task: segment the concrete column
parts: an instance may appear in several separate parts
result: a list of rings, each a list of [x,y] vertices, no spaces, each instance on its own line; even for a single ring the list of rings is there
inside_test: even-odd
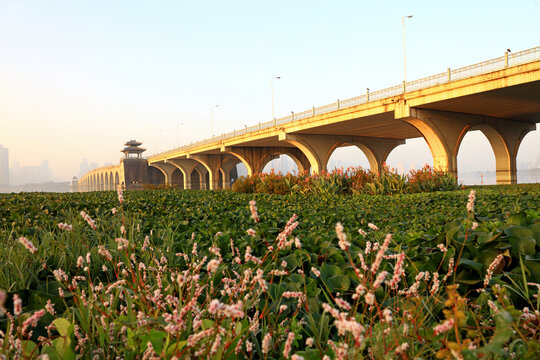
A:
[[[221,167],[224,175],[223,178],[222,188],[225,189],[230,188],[230,173],[233,168],[239,163],[239,161],[234,159],[232,159],[228,161],[223,163]]]
[[[457,156],[462,139],[469,130],[480,130],[486,136],[491,145],[495,155],[497,176],[497,184],[508,184],[517,183],[516,157],[520,143],[525,135],[536,128],[534,124],[512,120],[495,118],[470,114],[456,113],[423,109],[408,108],[404,106],[400,110],[396,109],[395,116],[415,126],[422,134],[432,152],[435,169],[449,171],[457,175]]]

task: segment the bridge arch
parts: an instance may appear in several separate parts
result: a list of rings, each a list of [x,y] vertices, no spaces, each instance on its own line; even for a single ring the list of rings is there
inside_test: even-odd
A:
[[[104,190],[107,191],[109,190],[109,178],[107,173],[105,173],[101,175],[104,177]]]
[[[505,119],[494,118],[476,115],[419,109],[410,109],[412,117],[405,120],[421,132],[433,155],[434,168],[452,172],[457,176],[457,154],[462,140],[466,133],[472,129],[480,130],[487,138],[490,143],[496,158],[496,176],[498,184],[508,184],[517,182],[516,157],[519,146],[525,135],[536,128],[535,124]]]
[[[357,146],[346,143],[336,144],[329,157],[326,166],[329,172],[335,169],[347,169],[351,167],[356,167],[360,166],[364,169],[370,168],[370,163],[367,157],[363,151],[359,148]]]
[[[282,153],[275,153],[264,158],[261,164],[260,173],[268,173],[271,171],[284,174],[289,172],[298,174],[304,172],[303,167],[298,165],[298,160],[292,156]],[[287,163],[292,163],[292,168],[291,166]]]
[[[177,167],[176,167],[172,170],[171,177],[171,185],[172,187],[184,189],[184,173]]]
[[[148,169],[148,180],[149,184],[156,185],[168,184],[168,173],[157,164],[149,164]]]

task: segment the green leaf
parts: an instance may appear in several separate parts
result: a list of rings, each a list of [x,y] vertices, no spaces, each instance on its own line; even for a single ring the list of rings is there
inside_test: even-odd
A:
[[[535,255],[535,250],[536,240],[531,237],[526,238],[522,238],[510,237],[508,240],[512,246],[512,251],[514,255],[520,254],[531,255]]]
[[[323,263],[323,264],[320,271],[322,280],[326,282],[331,277],[337,275],[342,275],[343,273],[342,269],[338,266],[336,265],[332,265],[325,263]]]
[[[23,340],[21,343],[23,354],[25,357],[29,357],[33,356],[34,357],[39,354],[39,352],[37,348],[37,346],[33,341],[27,340]]]
[[[167,337],[167,333],[165,331],[161,331],[153,329],[151,331],[150,329],[149,337],[152,344],[155,350],[158,354],[162,351],[165,338]]]
[[[489,342],[486,346],[478,350],[478,353],[483,353],[482,350],[492,354],[503,355],[504,353],[503,346],[510,340],[513,335],[512,324],[513,320],[512,315],[508,312],[504,310],[495,315],[496,328],[495,332]]]
[[[474,270],[480,275],[481,275],[482,269],[482,264],[476,261],[465,258],[461,258],[459,262],[459,265],[464,265]]]
[[[346,291],[349,289],[350,285],[350,279],[348,276],[344,275],[338,275],[328,278],[327,283],[328,286],[332,292],[339,291]]]
[[[72,325],[67,319],[63,318],[58,318],[53,321],[53,323],[56,329],[61,336],[66,337],[73,333],[73,329],[74,330]]]
[[[526,226],[527,222],[527,215],[523,212],[519,212],[519,213],[512,215],[507,219],[506,223],[512,225],[522,226]]]
[[[528,228],[520,226],[511,226],[504,229],[504,232],[506,235],[522,239],[523,238],[533,238],[536,236],[535,235],[534,231]]]
[[[534,233],[534,237],[536,241],[537,246],[539,246],[540,248],[540,223],[536,223],[529,226],[527,227]]]

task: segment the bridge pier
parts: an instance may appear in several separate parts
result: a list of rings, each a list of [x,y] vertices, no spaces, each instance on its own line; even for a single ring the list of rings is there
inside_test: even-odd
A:
[[[432,153],[434,162],[434,168],[451,172],[457,175],[457,156],[461,142],[468,131],[479,130],[484,134],[490,143],[496,158],[496,174],[497,184],[512,184],[517,182],[516,156],[522,140],[526,134],[536,128],[535,124],[507,119],[503,119],[471,114],[455,113],[443,111],[402,107],[396,114],[396,118],[400,118],[412,125],[419,130],[426,141]]]
[[[378,138],[355,136],[331,135],[297,134],[293,134],[281,133],[278,140],[288,142],[298,147],[305,155],[310,162],[312,171],[316,173],[323,171],[327,171],[328,162],[331,155],[336,148],[346,145],[353,145],[359,148],[366,156],[370,164],[370,170],[376,173],[379,173],[390,152],[397,146],[406,143],[401,139]]]

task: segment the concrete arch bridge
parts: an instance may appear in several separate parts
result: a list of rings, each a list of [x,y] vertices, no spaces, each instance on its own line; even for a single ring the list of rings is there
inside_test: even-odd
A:
[[[267,162],[282,154],[290,156],[301,171],[321,172],[325,170],[333,151],[342,146],[353,145],[362,150],[368,159],[372,171],[378,172],[392,150],[408,139],[422,137],[428,145],[433,157],[435,168],[452,172],[457,175],[457,156],[461,142],[468,131],[480,130],[489,141],[495,155],[497,184],[509,184],[517,182],[516,158],[522,139],[540,123],[540,46],[516,53],[506,53],[501,57],[465,67],[452,70],[378,91],[335,102],[243,129],[218,136],[148,157],[149,174],[157,169],[159,173],[148,178],[167,184],[184,188],[204,188],[215,189],[229,187],[232,171],[237,163],[244,163],[249,175],[260,173]]]

